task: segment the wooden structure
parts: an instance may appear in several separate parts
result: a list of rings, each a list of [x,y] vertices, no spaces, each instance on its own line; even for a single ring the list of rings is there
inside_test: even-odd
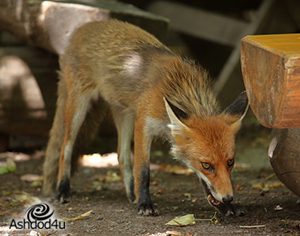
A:
[[[285,35],[266,35],[248,36],[242,39],[241,54],[241,64],[244,81],[251,108],[254,113],[261,124],[267,127],[273,128],[272,137],[269,147],[268,155],[274,170],[280,180],[291,190],[300,197],[300,96],[300,34],[287,34]]]
[[[250,36],[243,38],[241,48],[242,46],[241,61],[245,85],[250,102],[252,110],[262,125],[272,128],[285,128],[300,127],[300,34],[284,34],[282,35],[274,35]]]
[[[288,129],[273,129],[272,134],[271,141],[269,147],[268,153],[272,167],[273,167],[274,171],[280,180],[292,191],[300,197],[300,134],[300,128],[290,128]]]
[[[0,152],[7,149],[10,135],[23,135],[39,137],[47,137],[52,124],[56,101],[58,59],[57,55],[62,53],[68,44],[70,36],[78,27],[87,22],[107,20],[113,18],[126,21],[139,26],[162,40],[166,35],[168,31],[169,20],[118,1],[90,0],[90,6],[83,0],[81,5],[79,0],[77,4],[55,1],[8,0],[1,0],[0,7],[0,31],[7,31],[21,40],[14,39],[6,33],[0,32]],[[112,125],[106,124],[107,129],[114,130]],[[105,135],[112,131],[104,131]],[[35,47],[26,44],[34,44]]]
[[[32,43],[36,46],[43,48],[56,54],[62,54],[65,47],[68,45],[69,39],[75,30],[80,26],[91,21],[103,21],[113,18],[129,22],[133,24],[137,25],[161,39],[166,35],[169,23],[168,19],[146,12],[127,4],[116,1],[110,2],[103,0],[91,0],[92,5],[88,5],[83,1],[81,5],[79,0],[77,4],[54,1],[42,1],[20,0],[1,0],[0,9],[0,30],[6,30],[20,38]]]
[[[233,17],[229,14],[224,14],[224,9],[231,9],[240,7],[239,11],[243,13],[242,5],[255,4],[255,1],[198,1],[199,7],[188,6],[188,2],[157,0],[148,6],[149,11],[166,17],[171,20],[171,27],[174,31],[197,38],[232,49],[216,77],[213,89],[218,96],[222,106],[226,107],[229,101],[235,99],[240,92],[244,90],[240,68],[240,41],[245,35],[295,32],[298,29],[295,23],[298,19],[292,19],[299,16],[299,3],[293,0],[289,1],[271,0],[262,0],[258,7],[245,11],[254,14],[246,20],[239,17]],[[223,55],[216,50],[210,52],[215,58],[213,58],[213,68],[215,68],[216,60],[217,56],[219,60]],[[210,9],[200,8],[203,2],[214,5],[216,9]],[[205,65],[209,55],[203,55],[203,65]]]

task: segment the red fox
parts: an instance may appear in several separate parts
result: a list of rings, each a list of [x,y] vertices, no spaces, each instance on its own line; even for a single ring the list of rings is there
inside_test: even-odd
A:
[[[99,124],[107,112],[111,112],[118,132],[118,159],[127,195],[130,201],[137,203],[139,215],[158,215],[158,209],[153,205],[149,191],[149,157],[151,142],[155,136],[166,138],[172,145],[171,151],[173,155],[195,171],[204,187],[209,203],[223,213],[241,214],[235,205],[231,204],[233,197],[233,190],[230,178],[230,174],[234,164],[235,146],[235,136],[248,107],[248,100],[245,91],[222,113],[211,90],[208,76],[205,70],[191,62],[176,56],[153,36],[136,26],[115,20],[102,22],[91,22],[82,26],[74,33],[66,50],[60,57],[60,81],[58,87],[57,108],[46,153],[44,168],[44,176],[43,195],[50,195],[56,191],[58,201],[67,202],[70,198],[70,176],[74,172],[81,150],[95,136]],[[132,164],[131,157],[131,142],[134,136],[134,159]]]

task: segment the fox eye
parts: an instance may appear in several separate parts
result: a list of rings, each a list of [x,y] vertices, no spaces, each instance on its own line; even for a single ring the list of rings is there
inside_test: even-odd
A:
[[[233,166],[234,162],[234,158],[230,159],[227,161],[228,168],[229,167]]]
[[[213,168],[210,163],[206,162],[201,162],[201,164],[203,168],[204,169],[209,171],[213,171]]]

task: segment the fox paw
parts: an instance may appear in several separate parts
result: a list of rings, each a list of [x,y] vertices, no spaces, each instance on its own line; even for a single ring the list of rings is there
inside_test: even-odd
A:
[[[63,178],[65,179],[62,179],[59,185],[58,190],[56,195],[56,199],[60,202],[62,203],[66,203],[70,202],[71,198],[70,184],[70,180],[67,178]]]
[[[236,216],[244,216],[245,214],[245,212],[242,206],[238,204],[228,204],[220,203],[217,208],[219,212],[227,216],[233,215]]]
[[[139,215],[148,216],[155,216],[159,215],[159,211],[158,211],[157,207],[151,204],[152,205],[145,205],[141,204],[138,208],[138,213]]]

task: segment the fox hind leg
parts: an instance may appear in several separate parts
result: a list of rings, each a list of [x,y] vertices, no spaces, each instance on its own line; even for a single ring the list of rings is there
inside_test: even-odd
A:
[[[135,202],[134,188],[134,184],[133,171],[131,157],[131,142],[133,137],[135,116],[132,112],[128,111],[124,112],[116,109],[112,111],[114,119],[117,128],[118,134],[118,156],[120,168],[123,179],[125,185],[126,193],[128,198],[131,202]]]
[[[69,95],[66,103],[65,110],[65,135],[63,144],[61,150],[59,163],[58,182],[58,189],[57,193],[56,198],[62,202],[68,202],[71,196],[70,187],[70,181],[72,162],[72,156],[75,142],[79,131],[85,119],[87,113],[90,106],[91,100],[91,95],[87,93],[86,94],[80,93],[79,98],[74,98],[74,96]]]

